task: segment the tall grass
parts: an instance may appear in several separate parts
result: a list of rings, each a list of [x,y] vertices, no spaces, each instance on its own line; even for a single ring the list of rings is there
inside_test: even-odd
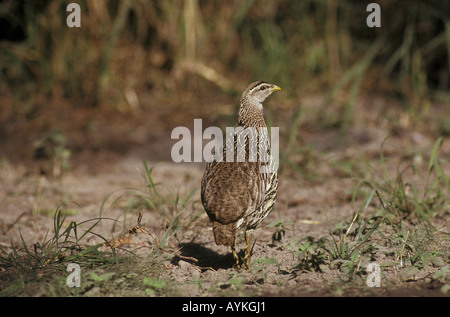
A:
[[[0,5],[0,16],[18,35],[10,37],[0,42],[1,91],[10,91],[20,102],[36,94],[48,96],[57,95],[74,101],[74,106],[126,103],[133,104],[132,96],[144,88],[155,87],[166,89],[194,84],[201,78],[223,89],[240,91],[247,82],[253,79],[262,79],[275,82],[294,95],[331,89],[334,94],[340,91],[343,110],[342,125],[347,126],[352,120],[353,103],[362,91],[384,89],[404,96],[415,111],[421,111],[428,100],[430,91],[437,89],[445,92],[450,86],[450,11],[448,2],[426,1],[399,1],[395,3],[382,2],[382,28],[369,29],[365,23],[367,2],[354,1],[253,1],[201,2],[197,0],[177,1],[102,1],[86,0],[81,2],[82,28],[68,28],[65,23],[67,1],[46,0],[48,1],[4,2]]]

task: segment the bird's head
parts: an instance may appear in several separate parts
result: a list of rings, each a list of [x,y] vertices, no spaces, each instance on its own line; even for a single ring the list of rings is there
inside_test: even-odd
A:
[[[247,104],[252,105],[262,105],[266,98],[270,96],[273,92],[282,90],[279,86],[261,81],[256,81],[258,82],[254,82],[247,87],[242,94],[241,99],[241,105]]]

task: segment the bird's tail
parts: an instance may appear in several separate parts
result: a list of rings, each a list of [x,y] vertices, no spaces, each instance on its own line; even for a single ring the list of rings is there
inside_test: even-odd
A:
[[[221,224],[217,222],[213,222],[213,231],[216,244],[219,245],[233,246],[235,240],[236,230],[236,222],[235,222],[228,224]]]

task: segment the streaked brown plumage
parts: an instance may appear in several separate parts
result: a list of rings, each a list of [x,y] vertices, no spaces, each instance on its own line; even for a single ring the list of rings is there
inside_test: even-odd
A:
[[[201,196],[203,205],[211,221],[216,244],[230,246],[237,266],[249,268],[250,264],[251,243],[254,229],[269,215],[275,202],[278,185],[278,176],[274,162],[270,153],[270,144],[263,114],[262,103],[272,92],[282,90],[278,86],[260,81],[249,84],[242,94],[240,101],[240,107],[238,115],[238,125],[234,132],[233,142],[224,142],[222,162],[212,158],[206,167],[201,186]],[[245,228],[246,244],[245,255],[243,259],[239,258],[235,250],[235,240],[237,228]],[[267,150],[262,150],[258,143],[256,160],[250,156],[251,152],[250,147],[252,137],[259,142],[264,142]],[[239,138],[244,136],[246,132],[253,135],[245,138],[245,146],[239,146]],[[232,150],[235,158],[230,162],[227,158],[227,152]],[[271,168],[270,172],[262,172],[261,168]],[[269,158],[263,156],[266,152]],[[240,156],[246,154],[244,159]]]

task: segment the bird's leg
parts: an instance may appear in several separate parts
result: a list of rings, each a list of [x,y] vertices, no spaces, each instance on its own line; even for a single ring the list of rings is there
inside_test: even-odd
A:
[[[238,267],[240,262],[239,256],[238,255],[236,251],[236,243],[234,242],[231,247],[232,252],[235,263],[235,266]]]
[[[243,257],[244,264],[248,270],[249,268],[250,270],[250,262],[252,247],[251,249],[251,244],[254,233],[254,229],[247,229],[245,232],[246,245],[245,254],[244,259]]]

